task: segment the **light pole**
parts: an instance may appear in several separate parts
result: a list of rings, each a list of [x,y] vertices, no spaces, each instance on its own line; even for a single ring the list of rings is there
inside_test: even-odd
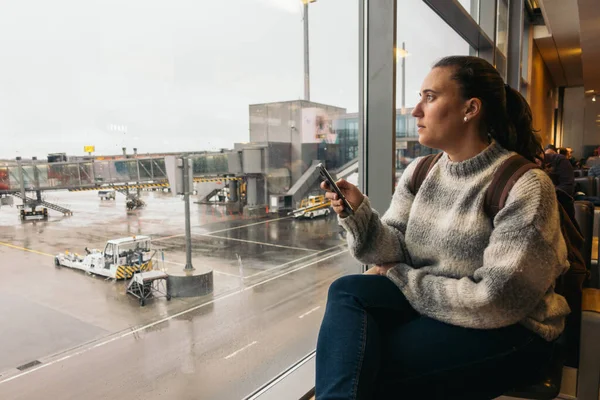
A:
[[[185,212],[185,223],[186,245],[186,263],[183,271],[192,271],[195,269],[192,265],[191,242],[190,199],[190,193],[193,189],[193,187],[190,187],[190,166],[192,161],[186,154],[183,158],[183,177]]]
[[[402,68],[401,77],[402,90],[401,95],[401,108],[402,122],[404,126],[404,131],[406,136],[408,136],[408,116],[406,112],[406,87],[405,89],[406,82],[405,78],[406,64],[406,58],[409,54],[406,50],[405,46],[405,42],[403,40],[401,49],[396,50],[397,54],[397,58],[401,58],[401,70]],[[396,168],[400,168],[400,158],[402,155],[403,150],[396,148]]]
[[[411,54],[406,51],[405,42],[402,42],[402,47],[396,49],[396,57],[401,59],[401,82],[402,86],[401,99],[401,112],[406,122],[405,113],[406,115],[406,87],[405,89],[406,82],[405,78],[406,72],[406,58]],[[407,123],[404,127],[407,128]]]
[[[405,65],[406,57],[407,53],[405,47],[405,43],[403,40],[402,45],[402,50],[401,54],[402,62],[402,90],[401,105],[402,111],[404,114],[405,110],[405,96],[406,92],[405,87]]]
[[[313,3],[318,0],[302,0],[303,4],[303,11],[304,33],[304,100],[310,101],[310,83],[309,60],[309,26],[308,11],[309,3]]]

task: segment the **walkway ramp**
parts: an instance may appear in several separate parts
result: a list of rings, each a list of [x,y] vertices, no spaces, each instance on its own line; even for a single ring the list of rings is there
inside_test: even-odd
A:
[[[358,158],[355,158],[342,166],[339,168],[333,171],[333,176],[337,179],[346,179],[351,175],[358,172]]]
[[[36,199],[25,196],[25,201],[30,204],[35,204],[38,206],[46,207],[46,208],[54,210],[58,212],[63,213],[63,215],[73,215],[72,211],[64,207],[51,203],[44,201],[38,202]],[[23,200],[22,194],[19,192],[15,192],[17,193],[12,193],[13,196]]]
[[[199,182],[194,185],[197,192],[198,199],[197,202],[200,203],[207,202],[221,190],[226,187],[225,183],[222,181],[215,182]]]
[[[285,195],[292,196],[293,204],[299,204],[300,202],[313,187],[314,187],[315,183],[319,182],[320,174],[317,168],[317,165],[322,162],[318,160],[313,160],[311,165],[292,187]]]

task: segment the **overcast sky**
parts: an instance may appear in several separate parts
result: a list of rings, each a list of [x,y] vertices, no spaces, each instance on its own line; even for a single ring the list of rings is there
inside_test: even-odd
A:
[[[206,150],[232,147],[233,143],[248,141],[248,104],[297,99],[303,97],[303,63],[302,8],[300,0],[22,0],[16,1],[0,0],[0,158],[44,156],[52,151],[81,156],[84,145],[95,145],[97,154],[121,153],[121,147],[138,148],[140,152]],[[346,108],[352,113],[358,110],[358,0],[319,0],[310,5],[311,100]],[[422,80],[435,60],[444,55],[469,52],[467,45],[420,0],[398,2],[398,44],[405,40],[410,54],[407,59],[407,106],[413,105]]]

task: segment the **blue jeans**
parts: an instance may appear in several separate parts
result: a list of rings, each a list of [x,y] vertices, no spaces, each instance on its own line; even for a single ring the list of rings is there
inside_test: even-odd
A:
[[[398,287],[386,277],[375,275],[349,275],[336,280],[330,287],[325,314],[319,333],[316,354],[316,400],[377,399],[492,399],[517,386],[535,382],[552,355],[553,345],[519,325],[489,330],[470,329],[451,325],[420,315],[410,305]]]

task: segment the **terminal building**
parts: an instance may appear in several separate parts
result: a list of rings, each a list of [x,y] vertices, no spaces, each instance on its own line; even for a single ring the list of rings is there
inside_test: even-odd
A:
[[[250,131],[248,143],[235,143],[233,152],[228,154],[212,154],[195,160],[196,172],[208,173],[221,171],[217,164],[229,165],[228,173],[247,175],[248,193],[247,204],[251,207],[261,207],[267,204],[274,210],[295,207],[305,195],[318,190],[319,178],[312,167],[320,161],[339,178],[346,178],[357,184],[359,136],[359,116],[357,112],[348,113],[345,108],[302,100],[249,105],[249,121]],[[432,149],[419,145],[415,119],[411,114],[412,109],[397,109],[396,114],[396,168],[399,175],[411,159],[431,153]]]

